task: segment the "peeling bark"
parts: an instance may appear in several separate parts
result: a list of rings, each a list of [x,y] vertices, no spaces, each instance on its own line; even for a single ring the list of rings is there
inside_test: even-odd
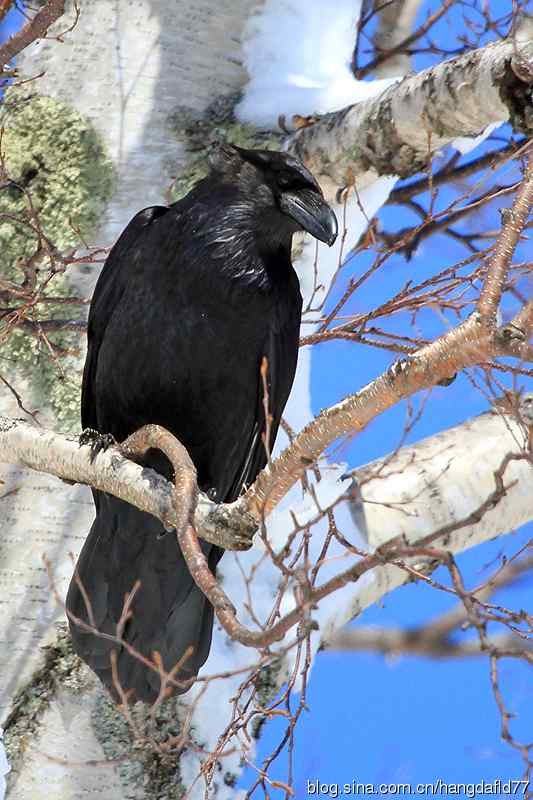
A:
[[[394,174],[406,178],[427,167],[430,154],[454,141],[457,137],[478,135],[490,125],[509,120],[514,130],[530,135],[533,130],[533,115],[531,99],[533,87],[533,41],[523,42],[508,41],[472,51],[406,78],[387,89],[378,97],[323,116],[315,123],[296,132],[288,142],[289,150],[302,159],[315,174],[330,197],[340,188],[355,184],[359,190],[376,180],[377,176]]]

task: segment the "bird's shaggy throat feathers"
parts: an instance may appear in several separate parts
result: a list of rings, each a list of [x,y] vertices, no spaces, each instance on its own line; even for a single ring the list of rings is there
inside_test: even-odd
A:
[[[206,244],[209,248],[213,258],[220,260],[221,270],[227,276],[245,283],[258,289],[269,291],[285,277],[292,266],[290,257],[293,231],[289,221],[274,207],[258,207],[245,197],[237,197],[234,201],[226,206],[223,213],[211,219],[209,228],[206,232]]]

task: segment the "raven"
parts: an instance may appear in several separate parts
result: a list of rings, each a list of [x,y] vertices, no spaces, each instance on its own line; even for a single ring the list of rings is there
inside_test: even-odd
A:
[[[288,154],[220,145],[211,157],[211,172],[181,200],[167,207],[157,206],[144,209],[132,219],[110,252],[96,285],[88,320],[88,348],[82,386],[82,426],[120,441],[146,424],[157,423],[172,432],[188,450],[197,470],[199,488],[220,502],[234,501],[265,465],[263,387],[259,367],[266,356],[272,445],[292,385],[297,359],[302,300],[291,258],[292,235],[303,229],[331,246],[337,236],[337,221],[312,174],[299,161]],[[140,581],[123,634],[126,642],[149,659],[157,650],[167,671],[186,656],[175,676],[186,692],[209,654],[214,610],[192,578],[174,535],[165,532],[158,519],[113,496],[93,490],[96,517],[84,545],[67,596],[67,611],[105,633],[115,635],[126,595]],[[123,690],[133,690],[135,698],[153,703],[160,691],[159,674],[107,638],[93,635],[69,617],[74,648],[117,698],[109,655],[116,649],[118,677]],[[172,480],[171,464],[159,451],[151,450],[141,462]],[[223,550],[203,541],[201,546],[213,573]]]

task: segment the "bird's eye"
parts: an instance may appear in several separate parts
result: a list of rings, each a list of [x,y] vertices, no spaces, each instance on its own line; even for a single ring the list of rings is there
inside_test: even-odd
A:
[[[280,172],[277,177],[277,181],[278,185],[282,188],[286,188],[292,184],[293,180],[291,175],[287,172]]]

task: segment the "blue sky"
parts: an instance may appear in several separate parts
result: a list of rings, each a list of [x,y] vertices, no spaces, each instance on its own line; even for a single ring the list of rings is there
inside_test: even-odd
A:
[[[489,682],[489,664],[487,658],[434,660],[408,656],[392,662],[379,655],[320,652],[314,663],[307,701],[309,712],[303,715],[296,740],[295,769],[296,797],[306,797],[307,780],[330,782],[428,782],[441,778],[449,782],[520,778],[523,770],[521,756],[500,740],[500,719]],[[394,361],[394,355],[373,347],[343,342],[314,345],[312,360],[312,399],[315,413],[376,377]],[[409,277],[420,278],[452,264],[466,252],[442,235],[426,241],[410,263],[396,255],[374,281],[362,286],[352,305],[358,308],[373,308]],[[384,598],[382,607],[371,607],[353,624],[410,627],[422,624],[456,604],[451,596],[422,585],[409,585]],[[434,388],[422,418],[407,437],[412,443],[486,410],[488,401],[460,374],[450,388]],[[408,407],[403,403],[385,413],[343,450],[343,456],[354,467],[391,452],[402,433]],[[501,682],[508,708],[519,715],[511,726],[516,739],[531,740],[530,721],[533,717],[533,686],[530,667],[508,660],[501,663]],[[457,559],[467,586],[477,584],[503,553],[510,555],[533,536],[533,524],[464,554]],[[496,595],[499,601],[513,608],[530,607],[531,577]],[[266,724],[259,746],[257,764],[271,752],[284,730],[282,721]],[[381,210],[380,219],[394,230],[413,222],[395,205]],[[371,254],[363,253],[347,267],[344,283],[354,274],[361,274],[371,262]],[[428,314],[423,321],[424,333],[438,334],[443,330],[440,321]],[[282,780],[286,774],[286,756],[282,755],[272,773]],[[496,206],[485,216],[484,223],[496,228],[500,218]],[[327,305],[331,308],[343,291],[343,280],[335,288]],[[442,568],[435,575],[444,584],[449,582]],[[447,189],[440,200],[448,204],[452,194]],[[521,385],[531,391],[531,383],[521,379]],[[272,797],[283,797],[283,792],[273,790]],[[478,157],[480,149],[469,157]]]
[[[16,8],[12,8],[0,23],[0,42],[5,41],[14,32],[20,27],[22,16]]]
[[[491,688],[487,658],[433,660],[408,656],[394,661],[372,654],[322,652],[314,661],[307,699],[309,711],[300,718],[294,759],[296,798],[307,797],[307,780],[329,783],[431,782],[439,778],[450,783],[522,777],[524,765],[520,755],[500,739],[500,717]],[[312,399],[315,414],[373,379],[391,364],[395,356],[377,348],[345,342],[330,342],[313,346],[312,365]],[[393,256],[376,277],[361,287],[351,303],[352,310],[368,310],[387,298],[407,280],[427,277],[467,256],[466,249],[442,234],[425,241],[409,263],[400,255]],[[450,596],[423,585],[412,585],[399,589],[384,599],[382,606],[369,608],[354,624],[410,627],[422,624],[456,604]],[[433,389],[425,412],[406,440],[410,443],[452,426],[487,409],[489,403],[462,374],[450,387]],[[363,464],[392,451],[403,430],[408,406],[403,402],[380,417],[341,451],[352,467]],[[517,740],[532,741],[533,687],[530,668],[513,660],[500,661],[501,686],[508,709],[518,715],[510,727]],[[511,555],[533,536],[532,523],[520,530],[461,555],[457,560],[468,587],[477,584],[503,554]],[[531,576],[494,597],[513,608],[530,608],[533,581]],[[286,728],[279,718],[265,725],[256,756],[258,765],[274,749]],[[351,275],[361,275],[372,261],[372,253],[363,253],[350,263],[330,296],[327,308],[333,308]],[[415,222],[415,216],[393,205],[383,208],[379,216],[386,230],[398,230]],[[459,10],[440,22],[434,37],[454,48],[453,31],[465,31]],[[498,209],[510,203],[505,198],[484,212],[478,228],[493,229],[500,225]],[[425,334],[436,336],[443,331],[442,323],[429,311],[419,319]],[[272,778],[286,779],[287,753],[285,749],[269,772]],[[446,207],[464,188],[444,190],[439,194],[437,209]],[[466,161],[503,144],[494,140],[471,152]],[[418,70],[439,59],[422,53],[414,59]],[[509,169],[500,180],[509,184],[518,174]],[[448,584],[445,570],[439,569],[434,577]],[[271,798],[284,798],[284,791],[271,789]],[[531,392],[531,380],[519,379],[519,384]],[[250,771],[240,785],[249,786],[253,777]],[[523,245],[518,255],[528,258],[528,245]],[[504,126],[495,133],[499,137],[510,132]],[[420,22],[430,6],[423,3]],[[531,285],[522,287],[530,296]]]

